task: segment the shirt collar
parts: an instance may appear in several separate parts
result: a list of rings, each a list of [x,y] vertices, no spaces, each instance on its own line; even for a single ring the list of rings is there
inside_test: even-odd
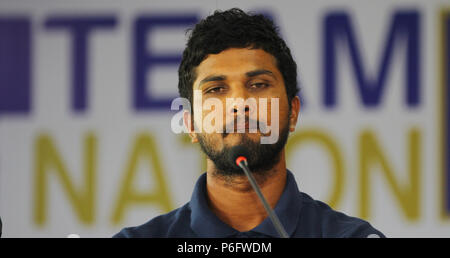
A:
[[[191,213],[191,229],[201,237],[227,237],[240,233],[223,222],[210,210],[206,197],[206,173],[203,173],[197,181],[190,201]],[[280,198],[276,205],[274,210],[289,236],[292,235],[297,227],[301,208],[301,199],[297,185],[293,174],[288,169],[287,172],[286,185]],[[260,233],[272,237],[280,237],[273,225],[269,217],[267,217],[263,222],[251,230],[249,231]]]

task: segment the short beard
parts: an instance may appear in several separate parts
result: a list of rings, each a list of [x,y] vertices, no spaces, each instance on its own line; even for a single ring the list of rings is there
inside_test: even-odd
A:
[[[248,149],[249,157],[247,157],[249,168],[254,174],[263,176],[275,166],[280,160],[281,156],[281,152],[287,141],[289,133],[289,127],[287,122],[280,132],[278,141],[273,144],[260,144],[262,143],[252,141],[246,134],[242,134],[242,138],[240,145]],[[215,165],[216,169],[215,174],[219,176],[223,176],[228,178],[232,177],[246,175],[243,171],[232,162],[229,159],[230,151],[233,146],[224,146],[222,150],[216,151],[213,146],[216,145],[202,134],[198,134],[199,143],[202,150]],[[229,134],[222,133],[222,137],[224,138]]]

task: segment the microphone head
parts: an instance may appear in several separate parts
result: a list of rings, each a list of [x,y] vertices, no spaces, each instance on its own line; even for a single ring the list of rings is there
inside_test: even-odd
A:
[[[239,167],[238,166],[236,162],[239,157],[243,157],[248,158],[249,156],[249,151],[246,147],[239,145],[231,148],[229,158],[229,162],[235,166]]]

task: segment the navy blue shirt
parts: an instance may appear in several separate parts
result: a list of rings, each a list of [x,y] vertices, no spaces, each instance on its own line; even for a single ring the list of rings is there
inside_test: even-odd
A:
[[[141,226],[124,228],[113,237],[142,237],[146,238],[153,237],[207,238],[214,237],[220,238],[235,237],[280,237],[268,216],[261,224],[246,232],[240,232],[221,221],[209,208],[206,195],[206,172],[200,176],[196,184],[190,201],[183,206],[168,213],[154,218]],[[309,237],[320,238],[373,237],[385,237],[382,233],[371,226],[368,222],[333,210],[327,204],[313,199],[308,195],[299,191],[293,174],[288,170],[285,188],[274,210],[290,237],[301,238]]]

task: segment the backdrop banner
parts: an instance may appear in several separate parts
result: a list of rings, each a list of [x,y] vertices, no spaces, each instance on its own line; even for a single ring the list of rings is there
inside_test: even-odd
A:
[[[217,9],[225,10],[234,7],[265,14],[277,24],[298,65],[301,105],[300,117],[295,132],[290,134],[286,150],[288,167],[296,177],[300,190],[344,213],[364,219],[389,237],[450,237],[450,5],[448,1],[269,1],[170,1],[36,0],[32,1],[0,0],[0,214],[3,224],[3,237],[110,237],[126,226],[141,225],[157,215],[166,213],[188,202],[197,179],[205,170],[205,158],[197,144],[192,144],[186,134],[171,131],[171,122],[178,110],[171,110],[172,100],[178,97],[178,67],[187,39],[186,30]]]

